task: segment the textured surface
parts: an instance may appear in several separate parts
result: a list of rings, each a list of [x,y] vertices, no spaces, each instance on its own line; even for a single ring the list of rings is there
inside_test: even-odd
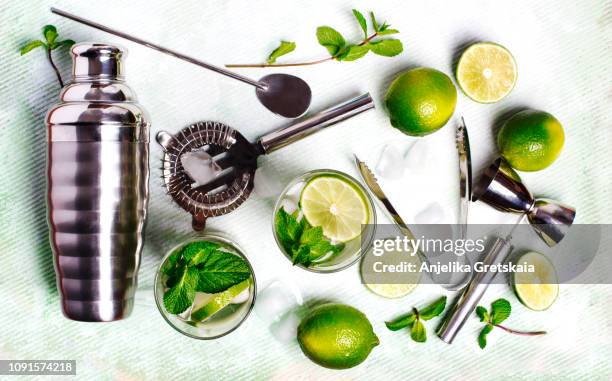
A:
[[[312,274],[291,266],[275,246],[270,223],[274,198],[252,198],[232,214],[210,221],[209,228],[229,235],[246,249],[261,287],[278,277],[290,278],[300,287],[306,299],[325,298],[349,303],[367,313],[381,342],[364,364],[350,371],[336,372],[314,366],[301,353],[297,344],[274,341],[265,322],[255,315],[233,334],[213,342],[201,342],[179,335],[165,323],[154,306],[151,289],[156,266],[166,250],[191,234],[189,215],[171,204],[158,179],[161,150],[152,142],[150,215],[135,311],[129,320],[107,324],[85,324],[68,321],[60,315],[45,216],[45,142],[44,113],[57,98],[58,86],[40,50],[19,58],[18,49],[27,39],[38,38],[43,24],[54,23],[64,38],[121,43],[131,51],[126,61],[128,81],[152,116],[154,133],[161,129],[173,132],[197,120],[221,120],[252,138],[287,123],[260,107],[251,89],[188,64],[49,14],[49,1],[0,2],[2,69],[0,119],[0,245],[2,276],[0,280],[0,359],[76,359],[79,379],[301,379],[490,379],[611,379],[612,323],[608,309],[611,286],[561,286],[560,298],[550,310],[537,313],[522,308],[507,286],[492,286],[483,302],[505,295],[516,307],[508,326],[548,330],[546,337],[524,338],[493,332],[488,349],[482,352],[475,343],[479,323],[472,318],[451,347],[432,337],[426,345],[413,344],[406,333],[386,331],[383,321],[443,292],[437,286],[422,286],[401,301],[380,300],[361,285],[356,267],[337,274]],[[611,1],[389,1],[381,2],[195,1],[168,1],[93,2],[59,1],[52,4],[220,64],[262,61],[280,38],[298,41],[298,50],[286,59],[315,58],[326,54],[313,37],[316,26],[327,24],[358,38],[360,33],[349,11],[353,6],[373,10],[400,30],[406,53],[394,59],[370,56],[353,63],[334,63],[289,70],[312,84],[314,110],[368,89],[379,103],[385,87],[399,70],[422,65],[431,66],[450,74],[454,58],[469,41],[490,40],[503,44],[514,54],[520,71],[517,86],[508,98],[496,105],[478,105],[460,94],[457,109],[468,125],[476,174],[495,156],[494,135],[502,119],[514,110],[531,106],[553,113],[566,128],[566,145],[558,161],[542,172],[523,174],[523,179],[536,194],[549,196],[577,206],[579,223],[611,223],[611,118],[612,5]],[[284,184],[307,170],[328,167],[357,175],[350,158],[353,151],[372,163],[383,146],[391,142],[404,150],[416,140],[393,130],[380,108],[260,160],[267,173]],[[457,165],[451,125],[421,142],[435,152],[428,168],[382,184],[408,221],[433,200],[443,205],[448,223],[454,221],[457,207]],[[473,214],[472,222],[504,218],[484,209]],[[66,54],[58,61],[65,77],[70,70]],[[260,76],[271,71],[244,70],[245,75]]]

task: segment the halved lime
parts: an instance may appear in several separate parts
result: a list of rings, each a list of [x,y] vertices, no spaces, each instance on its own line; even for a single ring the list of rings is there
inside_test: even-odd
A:
[[[362,225],[368,224],[368,214],[369,210],[364,195],[355,185],[340,177],[331,175],[320,175],[309,181],[302,190],[300,198],[300,206],[306,220],[313,226],[320,226],[327,238],[341,242],[347,242],[359,236],[362,230]]]
[[[557,275],[554,266],[551,261],[542,254],[535,252],[529,252],[522,255],[517,261],[518,265],[526,264],[533,266],[535,272],[515,272],[512,279],[514,290],[520,302],[528,308],[537,311],[547,310],[555,301],[559,292],[559,288]]]
[[[500,45],[488,42],[480,42],[472,45],[465,50],[461,56],[458,63],[456,73],[456,77],[462,91],[470,98],[479,103],[493,103],[502,99],[508,95],[514,87],[517,77],[517,65],[512,55],[507,49]]]
[[[209,318],[223,308],[231,303],[233,299],[250,286],[251,281],[249,279],[237,284],[218,294],[210,295],[210,298],[206,297],[203,297],[195,302],[191,315],[191,319],[197,321],[203,321]]]
[[[417,287],[420,282],[421,275],[420,271],[401,273],[377,273],[374,269],[374,264],[379,262],[386,265],[395,265],[404,264],[414,266],[415,269],[419,269],[421,265],[421,261],[418,255],[411,255],[405,252],[393,250],[385,250],[384,255],[377,257],[370,252],[361,260],[360,273],[362,282],[370,291],[379,296],[391,299],[401,298],[411,293]],[[393,283],[382,283],[382,281],[387,281]]]

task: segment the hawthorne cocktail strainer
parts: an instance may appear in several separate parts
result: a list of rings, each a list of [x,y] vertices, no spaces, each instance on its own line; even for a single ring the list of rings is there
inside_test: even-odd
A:
[[[161,130],[156,137],[165,152],[162,162],[162,177],[168,193],[178,205],[192,215],[192,225],[194,230],[203,230],[207,218],[219,216],[230,212],[242,204],[248,198],[253,188],[258,156],[274,151],[324,128],[349,118],[374,107],[373,101],[369,94],[364,94],[328,109],[288,127],[266,134],[254,143],[249,142],[240,132],[222,123],[209,121],[198,122],[184,128],[174,135]],[[196,179],[185,168],[183,159],[185,154],[200,155],[209,158],[209,164],[213,169],[206,180]]]

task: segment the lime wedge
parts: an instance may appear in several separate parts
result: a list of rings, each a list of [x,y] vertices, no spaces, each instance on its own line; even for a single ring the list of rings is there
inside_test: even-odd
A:
[[[250,281],[248,279],[240,283],[239,283],[220,293],[212,295],[208,298],[202,298],[200,302],[196,301],[192,310],[191,316],[191,320],[198,321],[203,321],[209,318],[223,308],[231,303],[233,299],[250,286]]]
[[[511,91],[516,83],[517,75],[517,68],[515,60],[509,51],[502,46],[494,43],[486,42],[480,42],[472,45],[465,50],[461,56],[458,63],[456,73],[456,77],[461,89],[468,97],[477,102],[482,103],[494,103],[506,97]]]
[[[361,233],[363,225],[368,223],[368,207],[363,194],[355,185],[344,179],[337,176],[327,175],[322,175],[314,178],[307,183],[301,192],[300,205],[305,218],[313,226],[320,226],[327,238],[341,242],[346,242],[358,237]]]
[[[534,267],[535,272],[515,272],[513,275],[513,288],[520,302],[528,308],[537,311],[547,310],[554,302],[558,296],[559,290],[557,275],[553,264],[542,254],[535,252],[530,252],[523,254],[516,262],[520,265],[525,263]]]

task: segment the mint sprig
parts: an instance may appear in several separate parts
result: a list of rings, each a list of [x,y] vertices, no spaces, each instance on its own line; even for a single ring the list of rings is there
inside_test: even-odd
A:
[[[210,294],[222,292],[235,285],[247,279],[251,276],[250,268],[243,258],[223,250],[219,244],[208,241],[199,241],[190,243],[171,254],[161,268],[161,272],[167,277],[165,286],[169,288],[164,294],[163,300],[164,306],[169,313],[180,314],[189,308],[194,300],[196,291]]]
[[[481,349],[485,348],[487,344],[487,335],[496,327],[501,329],[509,333],[524,336],[534,336],[546,334],[546,331],[536,331],[530,332],[520,331],[508,328],[500,324],[508,318],[511,314],[512,310],[510,302],[506,299],[500,298],[492,303],[491,306],[490,313],[484,306],[478,306],[475,311],[481,322],[484,322],[485,324],[478,336],[478,343]]]
[[[298,212],[291,214],[287,213],[282,206],[275,216],[275,229],[283,250],[291,256],[293,265],[300,264],[307,267],[314,261],[329,253],[337,253],[344,249],[344,244],[332,244],[330,240],[325,237],[320,226],[312,227],[303,216],[298,222]]]
[[[385,324],[390,331],[397,331],[406,328],[410,328],[410,335],[413,340],[420,343],[426,342],[427,336],[425,326],[422,321],[427,321],[441,314],[444,310],[446,306],[447,296],[443,296],[420,310],[413,306],[412,312],[401,316],[393,321],[385,322]]]
[[[389,39],[381,39],[380,37],[387,36],[399,33],[398,29],[391,29],[389,24],[384,22],[380,25],[372,11],[370,12],[371,26],[371,33],[369,30],[367,21],[363,14],[354,8],[352,12],[364,36],[362,40],[358,42],[349,42],[340,32],[329,26],[321,26],[317,28],[316,35],[319,44],[326,48],[329,54],[326,58],[306,62],[294,63],[276,63],[277,58],[285,55],[295,50],[296,46],[295,42],[285,41],[281,41],[280,45],[269,55],[266,63],[258,64],[229,64],[225,67],[241,67],[250,68],[300,66],[313,65],[332,60],[341,61],[354,61],[365,56],[370,51],[377,55],[388,57],[393,57],[403,52],[403,46],[400,40],[391,38]]]
[[[20,50],[20,55],[24,55],[37,48],[44,48],[46,52],[47,58],[55,73],[61,88],[64,85],[59,71],[53,60],[51,52],[62,47],[70,47],[76,42],[70,39],[58,41],[57,39],[59,35],[55,26],[51,25],[47,25],[43,27],[42,32],[45,42],[41,40],[33,40],[26,43]]]

